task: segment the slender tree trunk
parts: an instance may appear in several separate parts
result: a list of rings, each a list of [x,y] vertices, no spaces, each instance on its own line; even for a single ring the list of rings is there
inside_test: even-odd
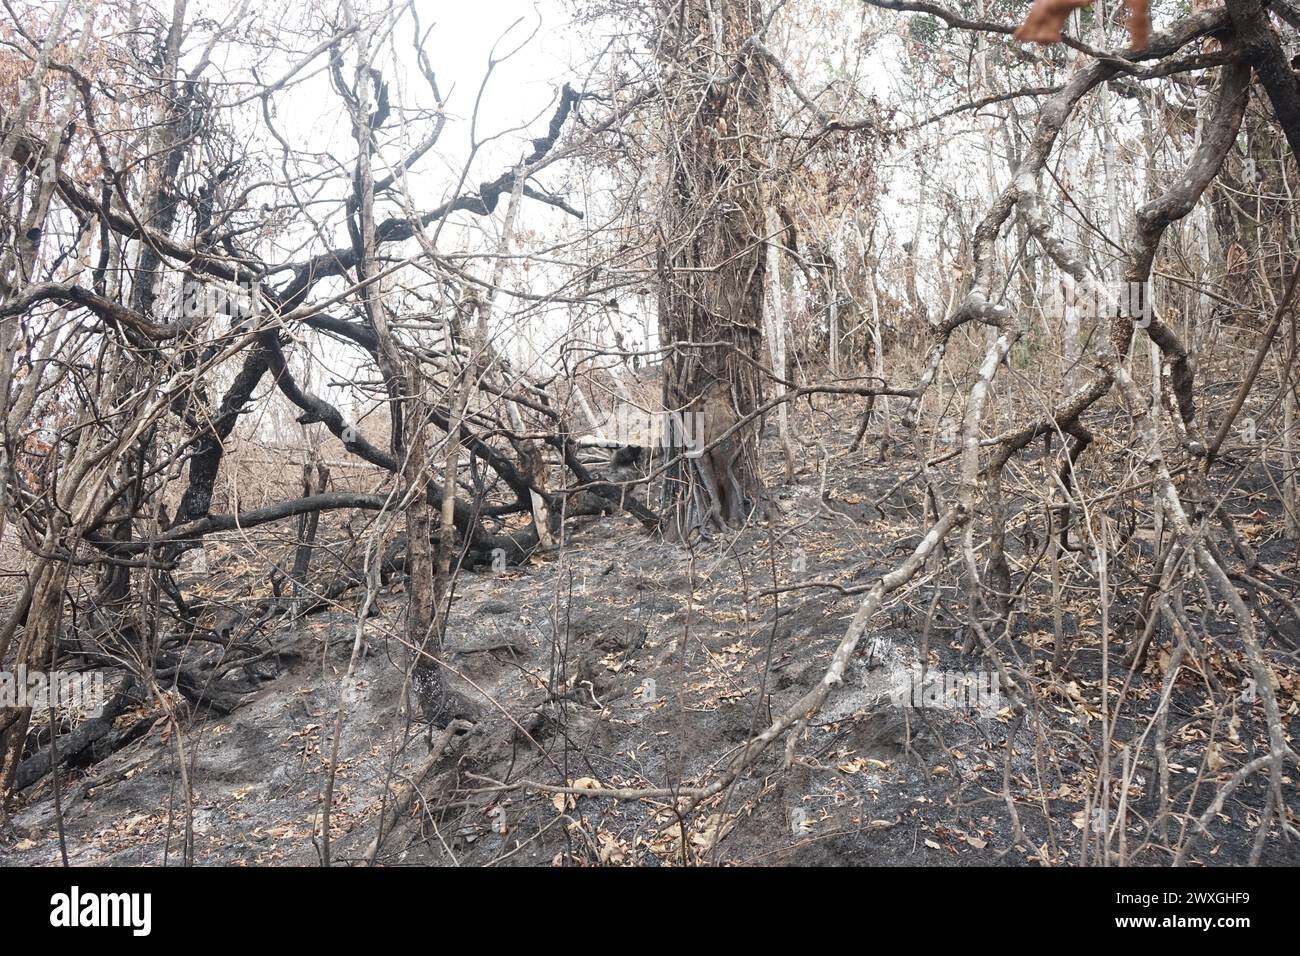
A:
[[[783,242],[773,241],[767,245],[770,276],[771,299],[770,318],[767,330],[771,367],[774,375],[779,379],[788,380],[788,371],[786,357],[787,299],[781,266],[781,257],[783,253]],[[789,405],[784,403],[777,408],[779,438],[783,450],[786,482],[792,482],[794,477],[794,456],[789,427]],[[780,229],[776,215],[769,214],[769,235],[785,236],[785,231]]]

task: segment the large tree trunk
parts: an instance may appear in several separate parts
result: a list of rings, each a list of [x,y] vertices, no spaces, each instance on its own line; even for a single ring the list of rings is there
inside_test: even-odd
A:
[[[760,404],[765,276],[763,176],[769,88],[765,64],[746,43],[762,25],[761,0],[659,0],[665,62],[666,127],[670,137],[659,263],[659,318],[661,339],[665,346],[664,397],[666,408],[683,416],[670,416],[674,445],[688,445],[691,454],[667,485],[674,525],[670,531],[680,537],[742,523],[762,491],[757,468],[758,423],[750,423],[713,449],[701,451]]]

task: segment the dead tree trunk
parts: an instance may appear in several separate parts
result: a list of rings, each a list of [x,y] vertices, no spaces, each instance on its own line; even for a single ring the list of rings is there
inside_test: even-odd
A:
[[[673,446],[690,452],[666,484],[665,514],[673,513],[670,535],[681,537],[740,524],[760,498],[761,486],[757,464],[759,423],[749,423],[713,448],[708,447],[762,402],[764,262],[764,137],[770,98],[766,65],[747,42],[762,27],[761,0],[659,0],[665,79],[666,128],[671,136],[658,258],[660,335],[665,347],[663,390]]]

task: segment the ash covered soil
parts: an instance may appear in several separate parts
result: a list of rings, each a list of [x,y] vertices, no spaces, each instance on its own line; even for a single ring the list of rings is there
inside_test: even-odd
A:
[[[195,864],[204,865],[317,864],[336,713],[359,625],[366,649],[347,699],[330,804],[330,860],[339,864],[365,862],[384,814],[415,785],[422,796],[387,825],[375,861],[391,865],[1034,865],[1091,863],[1096,841],[1087,816],[1098,791],[1098,748],[1102,747],[1101,638],[1095,591],[1063,602],[1062,625],[1074,642],[1070,672],[1052,670],[1054,608],[1037,575],[998,645],[1038,682],[1036,717],[1022,721],[1010,707],[913,707],[890,696],[925,644],[927,668],[951,673],[988,670],[979,653],[962,655],[967,597],[954,550],[892,597],[872,622],[842,682],[787,752],[783,737],[729,788],[681,819],[674,811],[675,788],[706,785],[740,756],[748,740],[820,680],[869,582],[906,558],[926,526],[912,449],[846,453],[858,420],[847,404],[817,418],[829,472],[814,444],[793,483],[783,483],[779,459],[769,461],[770,521],[689,549],[659,541],[626,516],[573,526],[564,548],[505,571],[464,573],[458,580],[443,658],[472,719],[450,736],[408,717],[404,695],[406,597],[400,577],[381,591],[372,615],[358,624],[359,591],[328,611],[277,624],[256,638],[279,667],[230,714],[189,709],[178,695],[133,708],[116,721],[147,727],[133,742],[94,764],[47,777],[21,794],[12,817],[18,834],[0,846],[0,862],[13,866],[59,863],[58,807],[69,861],[79,865]],[[1263,751],[1257,711],[1244,706],[1230,738],[1208,745],[1215,715],[1204,711],[1198,673],[1189,672],[1175,685],[1167,741],[1175,804],[1204,808],[1217,782]],[[1235,791],[1188,859],[1208,866],[1246,861],[1266,796],[1261,780]],[[1141,765],[1128,786],[1128,862],[1163,866],[1150,766]],[[1140,734],[1158,698],[1169,635],[1157,634],[1157,646],[1132,684],[1112,734],[1125,741]],[[1260,558],[1294,573],[1297,554],[1267,519],[1268,499],[1243,482],[1231,500],[1241,513],[1258,512]],[[1284,641],[1269,641],[1288,727],[1296,714],[1297,662]],[[1012,521],[1013,588],[1037,550]],[[1262,862],[1298,864],[1300,856],[1273,825]],[[556,794],[546,786],[655,791],[641,799]],[[1218,679],[1231,690],[1239,681],[1226,634]],[[247,561],[235,546],[214,549],[214,572]],[[1110,665],[1110,700],[1125,692],[1117,648]],[[1287,778],[1292,819],[1300,808],[1293,777]],[[1122,636],[1123,588],[1112,615]],[[194,572],[183,588],[214,579]],[[1191,825],[1174,816],[1165,833]],[[430,761],[433,740],[446,747]]]

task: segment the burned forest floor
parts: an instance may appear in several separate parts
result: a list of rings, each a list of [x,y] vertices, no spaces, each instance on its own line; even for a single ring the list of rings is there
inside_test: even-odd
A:
[[[876,426],[860,451],[848,452],[863,409],[855,402],[819,398],[795,411],[805,441],[789,483],[775,441],[766,444],[767,513],[742,530],[685,548],[657,539],[626,515],[572,521],[562,547],[505,570],[464,572],[457,578],[444,659],[468,719],[448,733],[421,725],[406,706],[405,583],[397,574],[381,589],[370,615],[359,621],[360,589],[341,595],[329,610],[275,621],[247,637],[257,684],[228,714],[191,706],[172,689],[116,715],[115,726],[136,728],[130,741],[106,757],[46,775],[19,795],[12,811],[17,834],[0,843],[0,864],[51,865],[61,861],[58,816],[69,861],[80,865],[316,865],[341,693],[346,696],[329,816],[331,863],[366,863],[382,819],[386,823],[373,862],[392,865],[1074,865],[1098,862],[1098,825],[1123,828],[1108,841],[1112,862],[1166,866],[1221,782],[1267,749],[1262,713],[1249,692],[1232,626],[1190,592],[1184,610],[1217,638],[1174,684],[1165,731],[1171,813],[1158,820],[1152,722],[1172,644],[1162,625],[1143,667],[1131,675],[1122,662],[1141,588],[1128,569],[1151,558],[1149,499],[1134,505],[1133,528],[1112,567],[1113,598],[1103,622],[1096,572],[1084,552],[1066,554],[1059,602],[1041,559],[1042,505],[1017,496],[1017,487],[1042,488],[1047,459],[1041,445],[1021,456],[1006,490],[1013,612],[988,632],[1033,690],[1031,716],[1017,715],[980,652],[963,653],[971,604],[957,540],[876,614],[840,685],[789,749],[783,736],[729,787],[683,818],[674,813],[674,789],[707,785],[743,754],[747,741],[820,680],[867,587],[911,553],[927,526],[915,450],[895,421],[895,443],[884,453]],[[1295,544],[1283,535],[1273,476],[1257,465],[1216,485],[1262,563],[1284,576],[1300,577]],[[1266,780],[1256,776],[1234,791],[1187,855],[1190,865],[1238,865],[1250,859],[1267,795]],[[208,546],[209,567],[178,574],[181,590],[253,603],[267,596],[266,573],[237,535],[221,535]],[[1293,730],[1300,694],[1296,631],[1277,608],[1266,608],[1276,627],[1261,629],[1286,727]],[[917,698],[907,683],[924,647],[926,673],[972,677],[981,699]],[[1300,864],[1300,848],[1273,822],[1263,834],[1262,864]],[[1290,770],[1283,785],[1289,819],[1300,824],[1300,797]],[[364,649],[352,687],[342,687],[360,627]],[[1052,666],[1057,629],[1070,640],[1068,669]],[[653,795],[613,799],[608,789],[647,790]],[[952,449],[928,435],[934,457]]]

